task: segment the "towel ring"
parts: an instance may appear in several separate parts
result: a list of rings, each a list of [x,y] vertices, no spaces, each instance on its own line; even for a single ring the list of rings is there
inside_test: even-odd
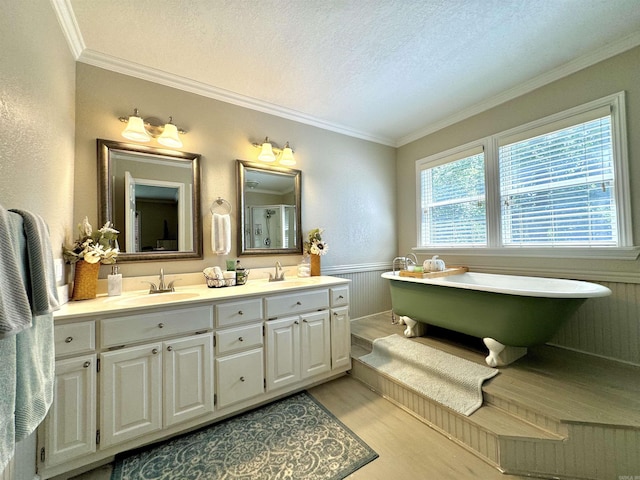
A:
[[[218,197],[211,205],[210,210],[212,214],[219,213],[226,214],[230,214],[232,209],[230,202],[225,199]],[[216,212],[216,209],[223,209],[222,213],[221,211]]]

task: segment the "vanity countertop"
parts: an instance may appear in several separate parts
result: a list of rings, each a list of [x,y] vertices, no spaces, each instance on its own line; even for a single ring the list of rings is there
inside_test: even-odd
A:
[[[294,278],[279,282],[269,282],[265,279],[249,280],[245,285],[229,287],[210,288],[203,284],[176,287],[173,293],[149,294],[147,290],[125,292],[120,296],[98,295],[95,299],[78,301],[71,301],[61,306],[59,310],[54,313],[54,320],[71,319],[113,313],[126,313],[168,306],[187,306],[218,301],[232,300],[250,296],[259,296],[312,288],[325,287],[348,284],[351,280],[330,276],[318,276],[303,278]]]

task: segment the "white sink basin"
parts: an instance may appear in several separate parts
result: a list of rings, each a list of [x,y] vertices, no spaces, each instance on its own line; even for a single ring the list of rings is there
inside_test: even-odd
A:
[[[117,303],[122,305],[139,306],[148,306],[167,303],[184,300],[193,299],[199,297],[199,293],[183,292],[166,292],[168,293],[154,294],[147,294],[131,297],[126,297],[115,300]]]

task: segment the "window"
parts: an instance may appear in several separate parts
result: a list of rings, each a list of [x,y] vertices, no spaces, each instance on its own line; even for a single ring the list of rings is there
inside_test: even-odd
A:
[[[624,122],[624,94],[622,93],[492,136],[474,144],[421,160],[417,162],[420,225],[418,247],[555,248],[631,247],[629,197],[626,158],[626,136]]]
[[[486,245],[486,210],[484,176],[484,154],[481,148],[477,148],[472,151],[464,151],[444,159],[446,163],[422,170],[420,176],[422,206],[421,211],[422,218],[421,245]]]

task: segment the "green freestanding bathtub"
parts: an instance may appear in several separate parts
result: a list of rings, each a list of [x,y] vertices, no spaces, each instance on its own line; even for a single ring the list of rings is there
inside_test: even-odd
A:
[[[499,366],[508,364],[526,353],[526,347],[542,344],[551,339],[561,326],[587,298],[606,296],[612,292],[607,288],[593,283],[560,279],[490,274],[471,272],[443,277],[426,279],[399,276],[394,272],[387,272],[381,276],[389,280],[393,312],[411,326],[415,325],[410,321],[436,326],[482,338],[491,352],[486,361],[490,366]]]

